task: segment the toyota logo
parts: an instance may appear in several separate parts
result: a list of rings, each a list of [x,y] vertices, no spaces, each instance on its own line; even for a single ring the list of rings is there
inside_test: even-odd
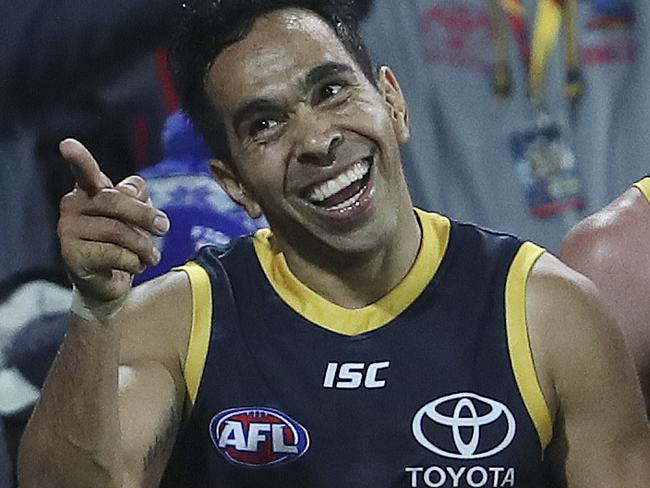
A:
[[[448,458],[469,460],[489,457],[503,451],[513,440],[516,429],[515,418],[505,405],[495,400],[467,392],[463,392],[446,396],[435,400],[422,407],[415,415],[412,422],[412,428],[415,438],[422,446],[438,455]],[[451,443],[444,448],[431,441],[431,431],[425,434],[426,424],[434,423],[438,427],[451,430]],[[480,444],[481,434],[487,427],[496,422],[502,423],[501,428],[497,430],[498,434],[497,440],[489,445]],[[453,444],[455,452],[451,450]]]

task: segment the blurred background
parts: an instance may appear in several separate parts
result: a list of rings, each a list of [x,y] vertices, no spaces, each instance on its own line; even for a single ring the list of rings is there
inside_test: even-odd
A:
[[[555,251],[566,232],[583,217],[599,209],[649,172],[650,144],[650,51],[650,2],[638,0],[360,0],[356,3],[365,39],[377,62],[393,67],[408,101],[413,140],[403,148],[404,167],[417,206],[518,235]],[[59,255],[56,233],[58,200],[74,186],[67,166],[58,153],[59,140],[75,136],[89,147],[113,182],[137,171],[150,182],[153,202],[172,216],[172,232],[157,244],[163,252],[162,263],[137,280],[149,279],[186,260],[201,244],[226,244],[231,238],[265,225],[264,218],[254,222],[229,200],[211,178],[207,164],[210,153],[178,106],[164,52],[181,5],[177,0],[68,0],[61,2],[26,0],[0,6],[0,186],[0,471],[0,488],[15,486],[14,469],[17,442],[66,328],[70,289]]]

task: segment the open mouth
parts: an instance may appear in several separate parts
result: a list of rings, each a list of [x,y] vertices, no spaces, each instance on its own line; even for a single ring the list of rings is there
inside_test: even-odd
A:
[[[344,211],[349,208],[359,204],[362,197],[368,186],[373,160],[371,155],[356,162],[347,170],[336,177],[313,187],[306,192],[305,199],[313,205],[328,211]]]

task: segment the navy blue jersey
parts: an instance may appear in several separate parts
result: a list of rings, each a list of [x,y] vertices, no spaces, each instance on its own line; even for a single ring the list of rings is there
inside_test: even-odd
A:
[[[252,488],[327,487],[533,487],[539,484],[543,449],[551,437],[551,418],[535,375],[525,320],[525,292],[527,276],[543,249],[510,236],[418,211],[424,239],[411,272],[390,292],[375,303],[353,311],[331,303],[303,285],[290,271],[282,254],[274,250],[268,229],[241,240],[222,256],[216,248],[204,248],[194,262],[182,268],[189,274],[193,293],[194,320],[185,372],[192,409],[187,427],[181,434],[170,466],[181,467],[187,480],[177,486]]]

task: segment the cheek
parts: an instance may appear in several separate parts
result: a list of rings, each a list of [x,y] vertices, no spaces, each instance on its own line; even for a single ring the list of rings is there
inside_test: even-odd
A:
[[[390,115],[384,105],[379,103],[375,100],[361,100],[353,105],[343,109],[340,115],[344,125],[351,129],[372,140],[384,151],[388,146],[392,146],[396,138]]]
[[[264,206],[269,202],[274,202],[281,198],[284,192],[284,183],[285,173],[284,166],[261,154],[256,158],[249,159],[245,170],[240,173],[242,180],[247,191],[260,205]]]

